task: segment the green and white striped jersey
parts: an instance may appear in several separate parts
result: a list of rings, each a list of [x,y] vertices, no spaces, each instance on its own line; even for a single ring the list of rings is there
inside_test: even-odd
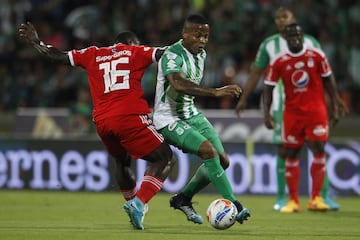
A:
[[[159,62],[158,66],[157,81],[153,117],[153,121],[156,129],[160,129],[180,119],[188,119],[193,116],[198,115],[200,111],[196,107],[194,103],[194,96],[177,92],[170,84],[166,77],[166,75],[170,73],[181,72],[185,74],[187,79],[199,85],[203,77],[204,65],[206,57],[206,51],[202,50],[200,53],[195,55],[189,52],[182,44],[182,40],[180,40],[169,47],[164,53]]]

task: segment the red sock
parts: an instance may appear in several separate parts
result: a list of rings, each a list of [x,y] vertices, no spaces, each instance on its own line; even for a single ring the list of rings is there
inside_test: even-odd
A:
[[[285,166],[286,174],[286,180],[289,192],[290,198],[290,199],[296,201],[294,202],[299,203],[298,191],[299,177],[300,170],[299,167],[299,159],[294,159],[286,158]]]
[[[163,180],[160,179],[154,176],[149,175],[145,175],[142,182],[137,194],[137,196],[143,203],[147,203],[151,198],[159,192],[163,185]]]
[[[120,191],[124,197],[126,201],[133,199],[135,197],[137,192],[136,187],[132,188],[134,189],[130,189],[124,190],[126,189],[120,189]]]
[[[325,153],[321,153],[323,154],[314,154],[313,159],[313,161],[311,165],[312,187],[312,198],[313,200],[316,196],[320,196],[320,192],[323,185],[325,174]]]

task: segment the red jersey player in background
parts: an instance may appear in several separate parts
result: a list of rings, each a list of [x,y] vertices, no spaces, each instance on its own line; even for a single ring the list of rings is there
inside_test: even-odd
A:
[[[162,188],[164,180],[167,178],[174,163],[171,149],[164,141],[163,136],[156,131],[148,114],[150,110],[146,101],[142,96],[141,79],[147,67],[160,58],[165,50],[144,46],[139,46],[139,40],[133,32],[122,32],[116,37],[114,45],[100,48],[93,46],[83,49],[64,52],[52,46],[44,44],[39,38],[36,30],[30,22],[20,25],[19,32],[20,39],[33,46],[40,53],[54,62],[84,68],[87,72],[90,89],[94,107],[93,112],[93,120],[96,126],[97,132],[110,155],[114,157],[117,169],[115,175],[121,191],[127,201],[124,206],[125,211],[129,215],[131,224],[137,229],[143,229],[143,218],[147,209],[146,203]],[[141,158],[149,162],[142,183],[137,191],[136,187],[136,180],[130,166],[132,158],[136,159]]]
[[[312,180],[311,198],[307,206],[307,210],[316,211],[325,211],[329,209],[329,206],[325,204],[320,195],[320,191],[324,180],[325,160],[325,145],[328,140],[329,130],[328,115],[332,126],[338,121],[338,118],[349,111],[338,95],[336,84],[332,76],[332,72],[325,55],[321,50],[310,47],[303,44],[303,33],[301,28],[298,24],[294,23],[286,26],[284,32],[284,36],[287,42],[290,52],[280,54],[272,60],[265,76],[264,99],[264,115],[265,125],[270,129],[274,127],[274,121],[273,117],[270,113],[272,98],[272,92],[275,85],[279,78],[283,79],[285,95],[285,107],[283,119],[283,139],[286,150],[286,180],[290,196],[290,200],[281,212],[291,213],[300,211],[298,192],[299,176],[299,157],[301,149],[306,139],[307,143],[313,154],[313,160],[310,168]],[[329,99],[329,115],[325,93],[326,92]]]

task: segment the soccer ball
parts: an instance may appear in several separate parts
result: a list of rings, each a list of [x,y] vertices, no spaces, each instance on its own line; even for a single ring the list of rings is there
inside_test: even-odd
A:
[[[229,200],[225,199],[215,199],[209,206],[207,210],[206,215],[207,219],[211,225],[215,228],[220,230],[224,230],[230,228],[236,221],[236,217],[238,213],[236,206]]]

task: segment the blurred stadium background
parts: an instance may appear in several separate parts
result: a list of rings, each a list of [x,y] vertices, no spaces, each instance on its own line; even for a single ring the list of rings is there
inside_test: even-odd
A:
[[[111,163],[98,140],[91,119],[91,103],[85,74],[83,70],[48,63],[38,56],[34,50],[19,42],[16,35],[18,26],[25,21],[31,21],[37,29],[42,40],[63,50],[79,49],[92,45],[103,46],[111,44],[119,31],[131,30],[137,33],[143,44],[154,46],[168,45],[179,39],[183,20],[190,13],[201,13],[209,19],[211,24],[211,36],[207,48],[208,56],[203,85],[216,87],[231,83],[245,84],[250,64],[254,58],[258,46],[264,38],[276,32],[273,19],[275,10],[280,6],[286,6],[293,10],[304,30],[318,39],[333,68],[341,95],[352,111],[332,130],[330,143],[327,149],[333,173],[330,177],[334,195],[360,195],[360,66],[360,0],[312,0],[300,1],[284,0],[280,1],[262,0],[255,1],[217,0],[140,0],[118,1],[112,0],[92,1],[70,0],[0,0],[0,188],[16,188],[83,190],[98,191],[116,189],[110,176],[105,171],[111,171]],[[232,181],[237,188],[237,193],[275,194],[273,163],[267,160],[274,158],[275,151],[269,142],[270,133],[262,125],[261,104],[262,84],[259,84],[251,96],[247,108],[241,119],[236,119],[234,111],[235,101],[231,99],[198,98],[198,103],[212,121],[239,167],[233,169]],[[152,106],[156,76],[155,64],[146,73],[143,82],[145,97]],[[167,191],[175,191],[177,185],[180,189],[187,177],[175,173],[168,182]],[[191,172],[198,162],[178,152],[178,158],[190,164],[177,166]],[[308,179],[306,174],[302,193],[306,195]],[[144,164],[140,162],[136,167],[140,171]],[[303,167],[305,175],[307,165],[306,160]],[[271,170],[263,170],[264,165]],[[235,175],[235,170],[243,173]],[[303,156],[308,156],[305,150]]]

